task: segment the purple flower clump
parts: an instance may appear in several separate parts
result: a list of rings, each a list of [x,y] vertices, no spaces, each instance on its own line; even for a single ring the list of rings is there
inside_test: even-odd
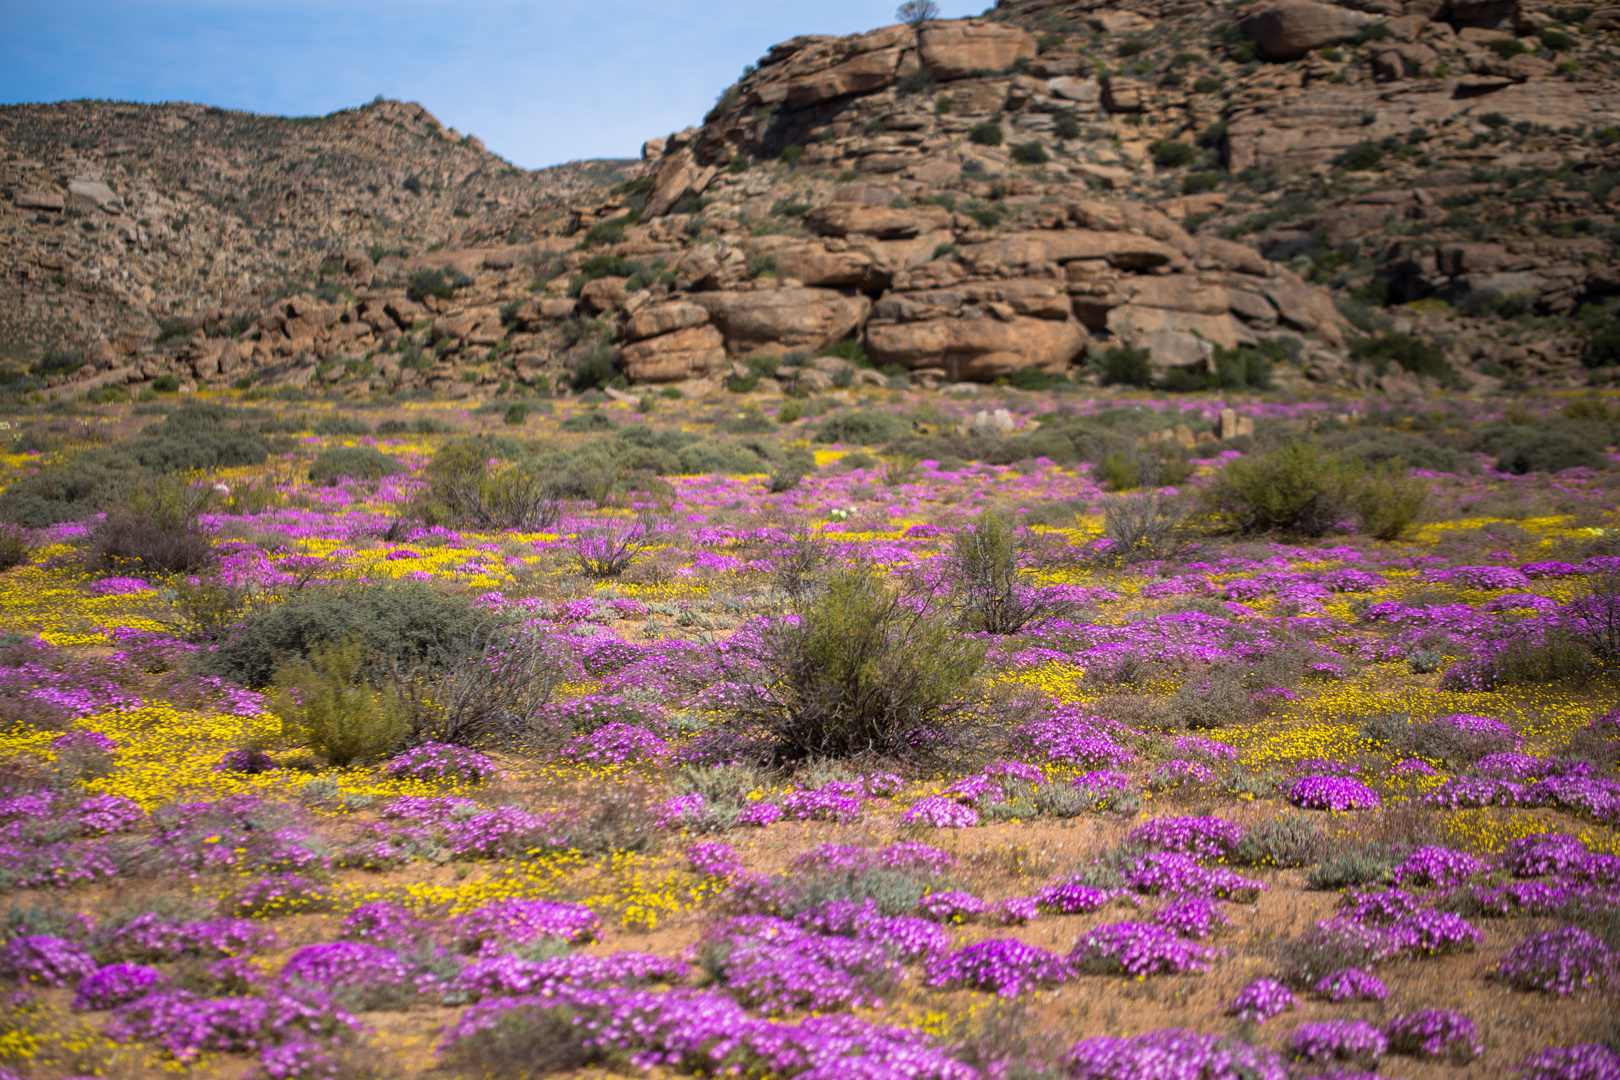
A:
[[[1592,1043],[1563,1047],[1552,1047],[1531,1055],[1521,1065],[1517,1080],[1613,1080],[1620,1075],[1620,1053],[1600,1044]]]
[[[859,822],[862,816],[861,804],[858,797],[825,788],[812,791],[799,791],[791,793],[783,799],[781,807],[785,815],[801,821],[830,821],[848,824]]]
[[[551,939],[573,942],[588,942],[597,937],[601,923],[593,911],[581,905],[538,900],[513,899],[493,902],[447,921],[445,928],[451,942],[462,952],[494,955],[504,948],[526,945],[542,939]]]
[[[0,972],[24,982],[55,987],[66,986],[95,971],[98,967],[87,951],[76,943],[51,935],[25,935],[10,940],[0,951]]]
[[[400,943],[411,942],[421,937],[428,930],[428,924],[417,918],[401,905],[384,901],[362,905],[345,917],[340,924],[339,933],[341,937]]]
[[[1351,967],[1342,969],[1320,979],[1311,989],[1334,1003],[1346,1001],[1380,1001],[1387,998],[1388,991],[1384,984],[1373,975],[1360,969]]]
[[[740,916],[710,928],[698,948],[707,966],[737,1001],[770,1015],[796,1011],[823,1011],[880,1004],[882,992],[900,976],[900,969],[881,945],[868,941],[813,933],[789,921],[765,916]]]
[[[917,908],[920,915],[932,921],[942,923],[960,923],[987,910],[983,901],[969,893],[960,891],[943,891],[925,895],[918,901]]]
[[[1041,909],[1058,914],[1081,914],[1096,910],[1108,904],[1121,895],[1121,891],[1102,889],[1085,884],[1083,877],[1076,877],[1056,882],[1037,893],[1034,899]]]
[[[1306,776],[1294,781],[1288,789],[1287,796],[1294,805],[1309,809],[1322,809],[1337,812],[1376,808],[1382,804],[1378,794],[1360,782],[1348,777]]]
[[[682,981],[687,972],[687,964],[678,958],[631,952],[623,952],[605,956],[569,955],[533,961],[509,955],[474,961],[456,976],[451,988],[475,1000],[497,996],[534,995],[552,997],[565,987],[621,986]]]
[[[86,799],[74,811],[81,832],[93,835],[129,832],[147,821],[147,815],[137,803],[125,797],[114,795],[99,795]]]
[[[1210,936],[1218,926],[1230,926],[1230,921],[1219,901],[1207,897],[1189,896],[1172,901],[1154,914],[1153,921],[1183,936],[1193,938],[1205,938]]]
[[[1388,1040],[1378,1028],[1358,1019],[1300,1023],[1289,1038],[1288,1047],[1296,1060],[1316,1062],[1350,1062],[1374,1067],[1388,1050]]]
[[[1229,855],[1242,838],[1242,826],[1216,817],[1163,817],[1149,820],[1136,827],[1127,836],[1128,843],[1145,849],[1183,853],[1201,858],[1220,858]]]
[[[937,828],[970,828],[979,825],[979,814],[972,806],[966,806],[941,796],[930,796],[914,804],[900,819],[905,824],[924,824]]]
[[[629,723],[615,722],[605,725],[588,734],[574,738],[564,745],[561,755],[566,759],[585,764],[614,765],[666,757],[670,751],[670,745],[645,727]]]
[[[977,989],[993,992],[1003,997],[1014,997],[1027,990],[1061,983],[1069,977],[1069,968],[1063,959],[1052,953],[1013,938],[996,938],[979,942],[935,959],[927,965],[927,983],[932,987]]]
[[[1500,867],[1518,877],[1537,877],[1550,874],[1563,874],[1584,860],[1588,853],[1578,838],[1562,833],[1541,833],[1515,839],[1506,845],[1499,859]]]
[[[289,958],[282,970],[282,978],[325,988],[345,988],[369,990],[379,986],[404,987],[411,981],[412,969],[392,950],[377,945],[348,941],[312,944],[300,949]]]
[[[1216,776],[1209,768],[1197,762],[1175,759],[1163,763],[1152,770],[1148,776],[1148,786],[1154,790],[1162,790],[1191,783],[1212,783]]]
[[[1262,1023],[1286,1011],[1296,1007],[1297,1002],[1292,992],[1282,983],[1266,978],[1257,978],[1246,985],[1226,1007],[1226,1012],[1242,1020],[1255,1023]]]
[[[1175,1080],[1286,1080],[1287,1072],[1282,1061],[1271,1052],[1240,1041],[1178,1029],[1164,1029],[1133,1037],[1099,1036],[1080,1040],[1064,1059],[1072,1067],[1074,1080],[1140,1080],[1147,1077]]]
[[[79,981],[72,1005],[75,1009],[93,1011],[108,1010],[136,999],[163,986],[167,980],[161,972],[147,966],[125,963],[115,963],[100,968],[86,975]]]
[[[102,937],[99,950],[130,959],[152,961],[171,961],[190,957],[207,958],[234,956],[269,950],[276,947],[278,937],[271,928],[249,919],[219,919],[188,923],[167,921],[155,914],[149,913],[138,916]]]
[[[738,814],[736,819],[737,825],[763,827],[773,824],[783,816],[783,809],[777,804],[765,802],[757,802],[746,805]]]
[[[1469,854],[1441,847],[1421,847],[1412,852],[1393,872],[1393,879],[1397,885],[1412,885],[1423,887],[1449,888],[1462,884],[1468,877],[1486,870],[1485,863]]]
[[[698,843],[687,849],[687,860],[693,870],[704,877],[715,878],[727,878],[743,872],[743,866],[735,850],[729,845],[722,843]]]
[[[1400,1015],[1385,1026],[1384,1033],[1388,1040],[1389,1052],[1427,1059],[1448,1058],[1459,1063],[1466,1063],[1484,1051],[1473,1020],[1458,1012],[1441,1009],[1426,1009],[1417,1012]]]
[[[1607,985],[1615,980],[1616,956],[1603,941],[1580,929],[1568,926],[1528,936],[1509,951],[1489,976],[1523,991],[1542,991],[1564,996],[1578,990]]]
[[[1153,974],[1206,970],[1218,951],[1185,939],[1166,927],[1144,922],[1126,921],[1098,926],[1080,937],[1068,958],[1076,969],[1096,973],[1122,973],[1138,977]]]
[[[407,751],[389,760],[384,766],[385,774],[395,778],[422,780],[443,780],[477,782],[495,773],[494,763],[487,757],[474,751],[454,745],[429,742]]]
[[[1151,852],[1136,859],[1122,870],[1125,883],[1137,891],[1147,894],[1192,895],[1228,898],[1251,902],[1269,887],[1266,883],[1247,878],[1225,867],[1206,867],[1191,857],[1173,852]]]

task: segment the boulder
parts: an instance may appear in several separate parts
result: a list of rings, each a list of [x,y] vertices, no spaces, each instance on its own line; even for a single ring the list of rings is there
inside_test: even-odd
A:
[[[818,234],[839,237],[858,234],[885,239],[911,239],[923,234],[949,228],[952,213],[942,207],[929,205],[898,209],[841,201],[814,208],[804,215],[805,224]]]
[[[1176,368],[1194,371],[1207,371],[1212,361],[1215,347],[1211,342],[1189,333],[1171,330],[1159,330],[1147,335],[1143,346],[1149,350],[1149,363],[1156,368]]]
[[[1344,319],[1338,312],[1326,290],[1308,285],[1280,268],[1275,279],[1263,285],[1263,291],[1276,308],[1282,321],[1298,329],[1318,335],[1336,345],[1343,342]]]
[[[995,73],[1007,70],[1018,60],[1034,58],[1038,52],[1035,38],[1024,29],[1006,24],[962,20],[933,22],[923,27],[919,33],[919,58],[923,67],[932,78],[941,82],[970,77],[982,73]]]
[[[625,324],[625,336],[631,342],[708,324],[709,319],[708,311],[699,305],[683,301],[674,301],[645,307],[635,313]]]
[[[606,276],[596,279],[585,284],[580,291],[579,299],[589,310],[598,313],[609,311],[623,303],[629,294],[626,284],[627,278]]]
[[[1241,334],[1237,325],[1228,314],[1206,314],[1178,311],[1132,304],[1123,304],[1109,310],[1106,319],[1107,329],[1131,348],[1151,347],[1154,334],[1171,333],[1199,337],[1212,344],[1231,349],[1241,344],[1243,338],[1253,339],[1246,333]]]
[[[75,179],[68,182],[69,198],[76,205],[87,209],[108,207],[117,205],[117,196],[107,184],[99,180]]]
[[[708,311],[710,318],[723,334],[728,354],[741,358],[798,348],[817,349],[850,335],[862,325],[871,309],[871,300],[863,295],[850,296],[831,289],[799,287],[740,292],[718,291],[695,294],[692,299]]]
[[[1176,248],[1146,236],[1117,232],[1100,232],[1083,229],[1063,229],[1010,235],[981,243],[963,246],[962,252],[965,257],[1013,266],[1052,262],[1065,263],[1077,260],[1102,259],[1119,269],[1145,269],[1183,261]]]
[[[876,365],[898,364],[909,369],[943,368],[951,380],[991,381],[1019,368],[1032,367],[1054,372],[1064,371],[1085,348],[1086,333],[1074,319],[1059,321],[1014,315],[1010,318],[941,318],[905,323],[872,322],[866,329],[867,352]]]
[[[1282,0],[1266,6],[1241,20],[1238,27],[1269,59],[1280,61],[1299,60],[1315,49],[1352,40],[1366,27],[1377,20],[1369,15],[1344,8],[1302,0]]]
[[[1056,97],[1094,108],[1100,99],[1101,89],[1098,80],[1094,77],[1082,79],[1074,76],[1059,76],[1049,80],[1048,85],[1051,92]]]
[[[715,166],[699,166],[689,148],[664,157],[654,176],[654,185],[640,219],[650,220],[666,213],[687,194],[700,194],[716,174]]]
[[[58,212],[64,210],[66,204],[64,196],[57,192],[20,191],[13,194],[13,204],[20,209],[32,209]]]
[[[1130,279],[1122,283],[1122,290],[1134,304],[1177,311],[1211,315],[1224,315],[1231,307],[1226,288],[1204,285],[1195,276],[1179,275],[1147,276]]]
[[[778,278],[794,280],[809,286],[854,286],[864,288],[881,288],[888,281],[888,274],[878,268],[872,254],[864,249],[850,248],[839,251],[830,251],[820,242],[804,242],[777,246],[769,253],[776,259]]]
[[[860,53],[832,66],[796,77],[785,84],[783,99],[790,108],[803,108],[850,95],[871,93],[888,86],[895,81],[901,58],[901,50],[897,45]]]
[[[619,365],[624,375],[633,382],[675,382],[705,375],[725,364],[726,357],[721,333],[715,327],[705,325],[680,329],[626,345],[620,352]]]

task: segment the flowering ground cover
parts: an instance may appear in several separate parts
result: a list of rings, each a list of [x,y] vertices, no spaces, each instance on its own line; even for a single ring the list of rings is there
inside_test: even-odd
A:
[[[1620,563],[1610,474],[1580,469],[1553,474],[1411,472],[1425,509],[1388,541],[1348,517],[1308,535],[1219,531],[1202,501],[1234,463],[1269,460],[1254,441],[1187,457],[1175,485],[1133,487],[1105,468],[1006,448],[1073,424],[1210,427],[1209,402],[1137,401],[1130,409],[1005,390],[1017,434],[988,448],[967,432],[985,402],[874,391],[856,408],[825,400],[794,417],[663,400],[654,414],[565,403],[509,434],[495,418],[436,404],[359,417],[314,435],[315,415],[260,401],[252,423],[280,426],[261,463],[135,477],[127,504],[27,528],[25,557],[0,574],[0,1077],[181,1075],[286,1078],[613,1074],[903,1077],[1301,1077],[1375,1068],[1392,1076],[1615,1077],[1620,1013]],[[980,461],[864,447],[872,414],[978,454]],[[1251,406],[1279,439],[1323,419],[1320,408]],[[73,466],[65,452],[4,457],[8,484]]]

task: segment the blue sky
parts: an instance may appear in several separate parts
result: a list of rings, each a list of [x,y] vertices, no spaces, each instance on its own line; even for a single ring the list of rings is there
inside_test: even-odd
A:
[[[859,32],[892,22],[897,0],[822,0],[800,5],[762,0],[465,0],[462,4],[421,0],[247,0],[242,2],[59,0],[11,11],[0,34],[0,103],[98,98],[152,102],[181,100],[288,116],[322,114],[384,96],[419,101],[447,125],[482,138],[491,150],[529,169],[582,158],[635,156],[644,139],[697,123],[719,93],[772,44],[799,34]],[[990,0],[939,0],[942,16],[980,14]]]

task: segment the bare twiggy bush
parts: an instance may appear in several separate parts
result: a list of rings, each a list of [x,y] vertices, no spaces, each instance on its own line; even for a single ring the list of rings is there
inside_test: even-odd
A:
[[[1052,619],[1069,615],[1075,605],[1048,590],[1029,585],[1022,564],[1031,546],[1004,515],[988,509],[976,518],[972,528],[954,537],[947,565],[953,603],[962,629],[1005,635],[1036,628]]]
[[[806,528],[799,528],[791,533],[787,543],[772,553],[772,585],[792,602],[798,603],[813,586],[816,575],[831,562],[832,554],[823,536]]]
[[[410,706],[412,732],[415,739],[463,745],[518,745],[536,736],[535,721],[571,667],[554,644],[539,635],[496,627],[478,630],[456,654],[436,657],[427,668],[443,673],[436,677],[410,676],[395,679]]]
[[[643,519],[626,529],[604,526],[581,532],[573,542],[576,566],[582,575],[595,579],[616,578],[629,568],[648,545],[648,537],[651,530],[650,523]]]
[[[1190,534],[1189,523],[1193,514],[1193,505],[1188,499],[1146,493],[1115,496],[1104,505],[1104,534],[1113,544],[1103,557],[1117,565],[1172,559],[1185,550]]]

